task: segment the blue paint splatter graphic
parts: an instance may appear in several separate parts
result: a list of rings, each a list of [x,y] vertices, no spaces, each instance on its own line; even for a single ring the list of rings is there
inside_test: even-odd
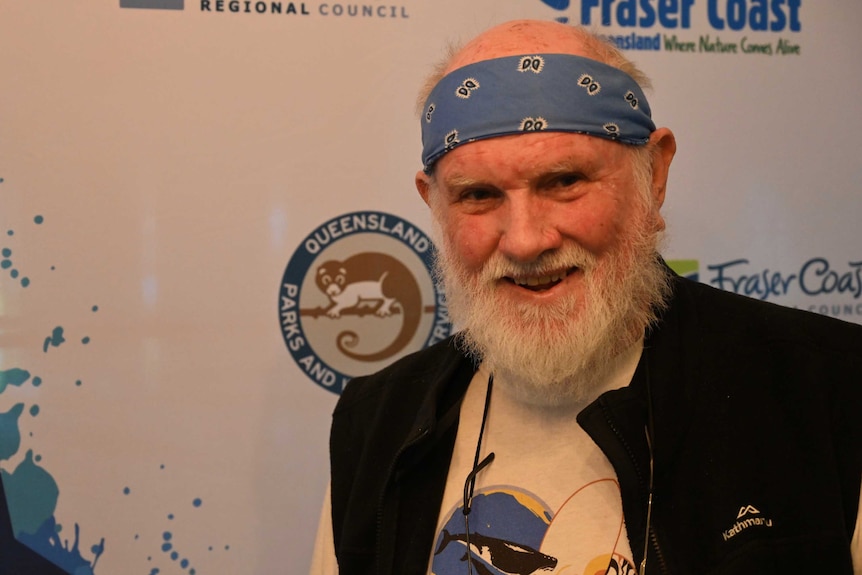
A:
[[[13,261],[10,259],[12,255],[12,250],[9,248],[3,248],[0,252],[4,258],[0,262],[0,268],[5,269],[10,269],[13,265]],[[30,283],[29,277],[23,277],[20,282],[23,287],[27,287]],[[10,270],[10,275],[13,279],[17,278],[19,274],[18,270],[14,268]],[[12,236],[12,233],[8,234]]]
[[[80,527],[75,523],[75,540],[70,548],[68,540],[62,542],[59,536],[60,528],[53,517],[59,494],[59,488],[51,475],[34,462],[32,450],[28,450],[25,458],[11,474],[2,469],[0,473],[6,494],[12,527],[16,539],[71,574],[78,575],[92,575],[98,559],[104,551],[104,537],[98,546],[93,546],[94,559],[92,563],[83,558],[79,549]]]
[[[173,561],[180,559],[180,553],[176,550],[171,542],[173,535],[169,530],[162,533],[162,538],[164,542],[161,547],[161,550],[166,553],[169,553],[168,557]],[[182,558],[179,563],[182,569],[186,569],[189,568],[190,562],[187,558]],[[195,569],[193,568],[189,570],[189,575],[195,575]]]
[[[4,469],[0,469],[0,479],[3,485],[14,536],[20,542],[71,574],[78,575],[93,575],[96,563],[104,551],[104,537],[98,545],[90,547],[94,557],[92,563],[82,557],[79,548],[79,526],[75,524],[75,539],[71,547],[68,541],[61,541],[59,535],[61,528],[56,522],[54,515],[59,494],[59,489],[55,480],[46,470],[37,464],[42,458],[29,449],[25,457],[11,473]],[[25,406],[18,402],[7,412],[0,415],[0,460],[8,460],[19,451],[21,443],[19,420]],[[19,387],[30,379],[30,372],[19,368],[0,371],[0,394],[10,385]],[[30,415],[35,416],[39,413],[39,406],[35,404],[29,410]],[[36,388],[41,382],[41,378],[34,376],[32,383]]]
[[[21,543],[52,562],[71,575],[94,575],[98,561],[105,551],[105,538],[96,538],[97,544],[92,541],[81,541],[81,526],[74,522],[74,538],[65,535],[55,516],[61,489],[54,477],[41,464],[42,457],[22,441],[21,417],[26,409],[32,418],[41,415],[40,405],[27,401],[29,405],[17,403],[5,413],[0,413],[0,460],[6,467],[0,469],[0,480],[3,485],[14,537]],[[18,241],[25,239],[30,228],[25,226],[23,233],[16,234],[13,229],[7,228],[7,246],[0,245],[0,269],[4,270],[22,287],[27,288],[32,282],[22,271]],[[177,573],[181,569],[186,575],[197,575],[191,559],[186,556],[169,531],[164,531],[163,554],[147,556],[147,561],[160,558],[172,562],[173,567],[167,566],[168,573]],[[92,343],[91,336],[75,333],[73,326],[56,326],[43,341],[42,348],[45,354],[52,347],[58,348],[68,340],[74,342],[77,337],[83,346]],[[15,368],[0,371],[0,394],[10,386],[20,387],[28,381],[37,389],[42,383],[41,377],[32,377],[28,370]],[[125,496],[134,497],[142,490],[136,488],[134,495],[129,486],[116,485],[113,489],[122,490]],[[43,213],[30,216],[35,225],[41,226],[47,221]],[[157,575],[167,569],[164,564],[151,568],[150,575]],[[191,503],[194,508],[202,507],[202,498],[193,498]],[[93,314],[100,311],[100,305],[90,304],[89,309]],[[82,379],[70,378],[76,387],[82,387]],[[4,558],[0,556],[0,573],[6,566]],[[167,521],[174,521],[175,515],[170,513]],[[53,386],[48,385],[44,391],[50,392]],[[50,269],[54,271],[58,267],[51,264]],[[141,535],[135,534],[133,539],[138,540]],[[46,408],[45,418],[51,410]],[[165,470],[165,464],[161,464],[160,469]]]
[[[171,561],[178,561],[182,569],[188,569],[188,575],[196,575],[196,569],[191,567],[191,562],[187,557],[182,557],[182,553],[176,546],[174,540],[174,535],[172,531],[164,530],[162,536],[161,551],[166,554]],[[192,502],[193,507],[199,507],[202,503],[202,498],[195,498]],[[174,514],[172,513],[167,516],[169,520],[174,520]],[[225,550],[229,550],[229,545],[225,545]],[[208,550],[212,551],[214,547],[210,546]],[[163,464],[160,468],[164,468]],[[150,556],[147,560],[151,560]]]
[[[7,385],[20,386],[30,378],[30,373],[25,370],[17,368],[13,368],[8,370],[0,370],[0,393],[3,393]]]
[[[49,346],[58,347],[66,341],[64,337],[64,328],[61,326],[57,326],[52,330],[52,334],[45,339],[43,346],[43,352],[47,353]]]
[[[0,460],[7,460],[17,453],[20,446],[21,437],[18,422],[20,416],[24,408],[24,403],[18,403],[5,413],[0,414]]]

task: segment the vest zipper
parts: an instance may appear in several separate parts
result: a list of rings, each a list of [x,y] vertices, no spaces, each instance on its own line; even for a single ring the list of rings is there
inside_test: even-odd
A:
[[[654,528],[651,525],[649,536],[658,561],[659,569],[663,575],[669,575],[669,571],[667,565],[666,560],[663,554],[659,545],[657,535]]]
[[[625,438],[615,425],[606,408],[604,402],[600,402],[601,407],[607,423],[611,430],[623,446],[633,465],[636,477],[642,487],[644,483],[644,478],[633,451]],[[659,545],[657,536],[653,524],[650,528],[649,534],[649,538],[657,557],[660,571],[664,575],[671,575],[667,567],[667,562]],[[653,453],[650,453],[651,458]],[[649,448],[651,452],[651,446]]]

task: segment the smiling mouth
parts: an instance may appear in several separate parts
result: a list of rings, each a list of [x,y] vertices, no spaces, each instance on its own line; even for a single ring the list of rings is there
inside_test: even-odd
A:
[[[533,291],[544,291],[552,288],[558,284],[569,275],[578,270],[577,266],[569,269],[550,273],[546,275],[536,276],[514,277],[505,277],[506,280],[520,287]]]

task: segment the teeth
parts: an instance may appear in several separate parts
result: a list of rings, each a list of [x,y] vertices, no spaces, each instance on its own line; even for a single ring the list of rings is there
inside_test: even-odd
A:
[[[560,281],[565,277],[565,273],[560,273],[552,275],[538,277],[518,278],[514,278],[514,282],[518,285],[533,287],[540,285],[544,285]]]

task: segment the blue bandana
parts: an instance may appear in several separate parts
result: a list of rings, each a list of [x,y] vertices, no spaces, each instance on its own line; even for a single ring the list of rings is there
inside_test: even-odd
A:
[[[646,144],[655,127],[646,98],[638,85],[630,76],[618,69],[589,58],[562,54],[540,54],[506,57],[477,62],[455,70],[443,77],[434,88],[425,104],[425,112],[422,121],[423,165],[426,172],[430,172],[434,163],[444,154],[458,145],[486,138],[537,131],[572,132],[602,137],[636,145]]]

